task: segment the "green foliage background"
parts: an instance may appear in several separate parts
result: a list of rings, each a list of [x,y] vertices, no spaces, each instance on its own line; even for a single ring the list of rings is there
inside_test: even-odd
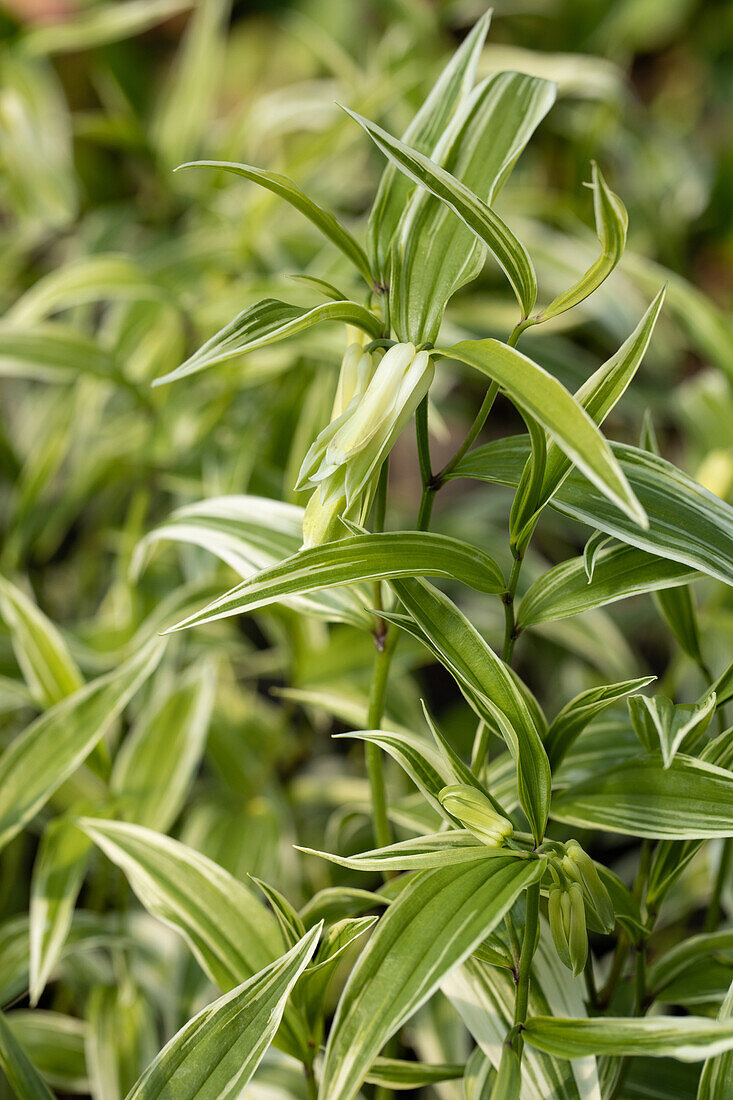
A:
[[[283,292],[283,273],[322,278],[351,293],[357,285],[348,264],[295,210],[246,181],[212,171],[172,172],[179,163],[200,158],[239,161],[286,173],[359,235],[384,161],[336,101],[401,134],[448,56],[483,10],[474,0],[305,0],[301,3],[150,2],[121,31],[121,4],[92,4],[60,25],[23,24],[8,9],[0,18],[0,569],[59,629],[67,676],[44,688],[27,670],[9,597],[0,593],[0,745],[73,689],[134,657],[148,638],[235,584],[238,574],[200,545],[139,541],[180,507],[215,496],[246,493],[304,505],[292,486],[307,448],[328,419],[344,344],[342,325],[326,325],[162,388],[150,388],[242,309],[270,295],[311,306],[314,290],[298,280]],[[368,788],[360,742],[329,735],[364,725],[373,657],[372,637],[348,623],[330,625],[280,604],[173,636],[158,669],[90,757],[5,847],[0,860],[0,996],[31,1056],[55,1089],[105,1100],[124,1095],[165,1040],[215,994],[180,938],[141,911],[122,874],[98,851],[91,853],[70,938],[30,1019],[27,911],[42,836],[69,812],[131,819],[170,832],[245,881],[248,874],[275,886],[299,907],[328,885],[375,888],[380,881],[295,852],[293,844],[350,853],[372,847]],[[635,444],[651,421],[662,453],[729,503],[733,502],[733,353],[731,257],[733,246],[733,6],[723,0],[511,0],[498,2],[479,74],[512,67],[558,81],[558,102],[530,145],[498,207],[530,250],[546,293],[559,293],[591,262],[597,252],[587,180],[592,157],[629,209],[629,245],[624,260],[596,295],[528,341],[525,350],[572,391],[626,339],[661,284],[669,281],[667,302],[641,372],[608,421],[608,435]],[[730,663],[733,622],[730,590],[706,577],[694,587],[702,653],[677,640],[650,594],[542,625],[518,642],[515,666],[551,716],[577,693],[605,682],[656,675],[658,691],[688,703]],[[423,697],[458,750],[468,758],[476,724],[444,671],[407,637],[400,643],[387,693],[387,715],[408,729],[424,728]],[[508,490],[460,480],[437,501],[433,528],[476,544],[506,565]],[[451,302],[444,330],[452,340],[506,336],[516,307],[496,266],[491,265]],[[691,862],[666,900],[657,950],[701,929],[719,854],[709,845]],[[477,377],[450,365],[436,377],[434,456],[439,467],[461,441],[484,394]],[[436,997],[411,1024],[403,1042],[427,1062],[463,1063],[469,1054],[466,1035],[445,1000]],[[526,585],[552,564],[582,552],[588,530],[552,512],[544,518],[526,564]],[[412,433],[406,432],[392,458],[390,527],[411,527],[421,488]],[[157,725],[165,751],[148,763],[147,790],[127,789],[116,760],[118,744],[147,725]],[[392,825],[400,837],[431,825],[408,779],[389,761]],[[593,854],[630,882],[638,842],[608,833],[593,840]],[[258,1073],[251,1097],[300,1096],[303,1085],[273,1058]],[[500,605],[461,588],[460,605],[489,639],[503,631]],[[597,746],[635,744],[622,701],[597,727]],[[714,1016],[733,975],[728,954],[711,971],[701,1010]],[[481,441],[524,430],[514,408],[500,398]],[[695,1096],[697,1067],[673,1067],[674,1096]],[[664,1073],[639,1059],[626,1096],[649,1096],[644,1081]],[[424,1088],[422,1095],[457,1100],[461,1083]],[[721,898],[724,918],[733,905],[729,882]],[[171,739],[186,720],[188,745]]]

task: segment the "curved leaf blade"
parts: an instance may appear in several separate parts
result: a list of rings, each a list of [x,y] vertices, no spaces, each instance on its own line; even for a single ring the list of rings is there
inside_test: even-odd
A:
[[[574,1058],[592,1055],[671,1057],[687,1062],[703,1060],[733,1049],[733,1020],[717,1021],[702,1017],[669,1017],[659,1016],[643,1018],[611,1017],[581,1018],[576,1019],[538,1016],[526,1020],[523,1030],[524,1040],[534,1047],[559,1058]]]
[[[253,166],[235,162],[203,160],[181,164],[175,171],[199,167],[207,167],[221,170],[238,175],[259,185],[282,198],[308,218],[322,233],[338,247],[357,269],[371,289],[373,280],[366,254],[354,237],[346,230],[332,213],[310,198],[288,177],[282,174],[263,170]]]
[[[529,885],[540,878],[544,868],[543,861],[499,859],[420,873],[412,879],[380,920],[371,939],[351,973],[339,1003],[327,1047],[319,1096],[324,1100],[353,1100],[382,1045],[431,994],[444,977],[470,954],[492,930],[516,898]]]
[[[30,1003],[36,1005],[59,958],[71,926],[74,908],[85,874],[91,842],[69,817],[60,817],[49,822],[43,834],[33,866],[29,912],[30,967],[29,974]]]
[[[707,1060],[704,1065],[700,1079],[697,1095],[697,1100],[725,1100],[733,1088],[733,1055],[728,1051]],[[733,982],[719,1010],[718,1020],[729,1022],[733,1019]]]
[[[203,754],[213,709],[216,686],[216,668],[211,661],[205,660],[200,665],[187,671],[153,708],[148,707],[128,735],[116,755],[110,777],[110,790],[122,800],[122,816],[136,823],[161,832],[167,832],[178,815],[185,800],[187,790]]]
[[[511,230],[491,208],[460,181],[427,157],[394,138],[378,126],[345,107],[347,112],[367,133],[381,150],[411,179],[446,204],[457,216],[492,253],[506,275],[521,307],[523,319],[527,316],[535,303],[537,291],[535,270],[528,252]]]
[[[488,30],[492,14],[489,9],[476,23],[449,61],[423,104],[402,136],[402,142],[429,156],[444,132],[457,105],[470,90],[473,84],[477,66]],[[386,282],[389,272],[388,258],[391,241],[406,205],[411,187],[409,180],[389,161],[383,171],[368,221],[368,246],[372,262],[382,283]]]
[[[46,711],[11,742],[0,756],[0,847],[7,843],[34,815],[86,758],[138,689],[158,664],[164,648],[160,638],[155,638],[118,669],[93,681]]]
[[[592,580],[588,581],[584,557],[569,559],[540,576],[525,593],[517,613],[517,630],[543,622],[555,621],[638,594],[685,584],[699,576],[696,570],[675,561],[651,555],[634,547],[623,545],[606,548],[596,554]]]
[[[489,847],[477,843],[475,836],[466,830],[451,830],[445,832],[413,838],[380,848],[350,856],[343,856],[298,846],[298,850],[314,855],[346,868],[359,871],[424,870],[471,862],[478,860],[497,857],[505,858],[509,854],[506,849]],[[513,853],[519,857],[521,853]]]
[[[559,295],[537,315],[537,321],[544,321],[557,316],[577,305],[591,295],[607,278],[621,259],[625,246],[628,227],[628,216],[622,201],[609,188],[596,163],[592,161],[592,176],[591,187],[593,191],[594,211],[597,235],[601,246],[601,253],[599,257],[575,284]]]
[[[455,678],[468,700],[480,716],[486,717],[492,727],[498,726],[515,760],[519,798],[537,841],[543,837],[549,809],[551,778],[548,760],[536,723],[510,671],[467,619],[449,599],[425,581],[403,580],[392,582],[393,588],[421,632],[421,637]]]
[[[649,553],[678,561],[733,586],[733,508],[669,462],[629,445],[613,442],[612,449],[628,481],[648,516],[650,526],[645,531],[611,503],[577,471],[571,471],[550,502],[557,511]],[[456,468],[450,477],[468,477],[513,486],[518,485],[529,451],[527,436],[514,436],[476,448]]]
[[[416,532],[392,532],[353,535],[337,541],[302,550],[283,561],[252,576],[200,611],[177,624],[171,629],[176,630],[255,610],[285,598],[344,585],[426,575],[459,580],[480,591],[497,594],[505,590],[506,582],[496,562],[481,550],[460,540],[439,534]]]
[[[19,1100],[54,1100],[53,1094],[50,1090],[16,1038],[7,1022],[4,1014],[0,1012],[0,1066]]]
[[[46,708],[54,705],[83,686],[83,678],[59,631],[34,602],[21,589],[0,575],[0,615],[10,630],[15,653],[26,683],[40,706]]]
[[[660,754],[630,759],[603,774],[596,775],[558,794],[553,801],[551,816],[556,820],[577,826],[655,839],[701,839],[733,836],[733,773],[692,757],[678,753],[666,769]]]
[[[500,384],[511,399],[525,409],[548,431],[559,447],[579,470],[616,506],[645,530],[648,526],[648,519],[610,447],[595,423],[584,409],[559,381],[528,357],[498,340],[489,339],[478,341],[463,341],[438,353],[468,364]]]
[[[251,1077],[275,1035],[292,989],[313,955],[322,927],[320,923],[304,935],[289,952],[219,999],[206,1007],[183,1027],[163,1049],[130,1092],[126,1100],[159,1100],[174,1096],[180,1100],[221,1100],[241,1095],[241,1090]]]
[[[251,351],[297,334],[319,323],[327,321],[339,321],[356,326],[376,339],[381,333],[381,324],[377,317],[356,302],[346,301],[327,302],[310,309],[293,306],[274,299],[265,299],[240,313],[227,325],[208,340],[181,365],[153,382],[154,386],[164,385]]]
[[[390,317],[399,338],[419,343],[436,341],[447,303],[456,291],[480,273],[486,259],[486,247],[466,225],[456,225],[455,210],[423,187],[416,188],[408,201],[391,245]],[[517,159],[554,100],[554,86],[541,79],[516,72],[499,72],[487,78],[462,102],[431,155],[432,160],[474,194],[490,205],[507,179]]]

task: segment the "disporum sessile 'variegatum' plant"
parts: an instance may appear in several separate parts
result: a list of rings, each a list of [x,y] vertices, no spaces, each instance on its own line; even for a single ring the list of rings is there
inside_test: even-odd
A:
[[[247,1083],[271,1043],[303,1063],[310,1097],[353,1100],[367,1081],[388,1089],[462,1078],[483,1097],[621,1098],[637,1058],[657,1056],[704,1063],[700,1097],[724,1097],[733,1041],[733,1001],[694,990],[694,969],[714,949],[727,955],[732,944],[718,928],[733,831],[733,734],[723,718],[733,674],[713,675],[703,657],[689,584],[702,575],[733,583],[733,519],[731,509],[657,454],[649,431],[639,447],[609,444],[600,428],[642,364],[665,295],[662,287],[617,352],[572,393],[519,343],[550,320],[583,305],[613,272],[626,248],[627,212],[596,164],[589,166],[598,254],[571,286],[543,298],[529,250],[494,205],[516,161],[555,99],[551,82],[516,72],[475,78],[489,20],[485,16],[465,39],[401,140],[362,116],[349,113],[387,160],[368,220],[367,247],[286,177],[244,165],[206,162],[262,186],[295,206],[352,264],[361,289],[351,298],[318,279],[327,299],[303,308],[268,298],[246,309],[161,381],[185,386],[187,376],[328,322],[347,326],[332,413],[305,448],[295,486],[310,495],[304,508],[256,497],[223,497],[180,511],[166,528],[171,537],[212,548],[241,573],[242,583],[171,627],[168,633],[286,601],[291,612],[349,624],[373,637],[373,668],[362,728],[348,735],[364,743],[373,845],[362,853],[316,852],[319,858],[368,876],[373,894],[339,886],[298,909],[269,883],[256,880],[261,896],[187,845],[165,837],[176,813],[161,797],[141,797],[131,780],[157,725],[153,715],[136,727],[113,762],[106,813],[82,812],[43,842],[37,877],[70,863],[83,876],[91,842],[122,869],[145,909],[182,932],[223,996],[187,1023],[151,1064],[129,1095],[223,1096]],[[648,676],[594,686],[567,700],[551,722],[512,665],[516,640],[534,629],[639,593],[654,593],[668,627],[706,680],[696,703],[647,698]],[[57,681],[36,684],[52,707],[7,750],[0,786],[0,839],[12,839],[77,767],[160,660],[165,641],[153,640],[84,689],[62,640],[9,583],[0,596],[15,638],[39,629],[56,661]],[[424,726],[408,731],[384,712],[399,639],[428,651],[450,674],[478,724],[469,760],[426,711]],[[480,548],[430,530],[435,497],[460,477],[509,486],[515,495],[506,516],[507,570]],[[379,1056],[440,987],[478,1045],[467,1063],[438,1065]],[[498,266],[517,305],[506,339],[440,340],[443,316],[457,290],[477,279],[487,261]],[[486,396],[464,441],[440,470],[431,459],[430,389],[439,372],[460,367],[486,380]],[[660,909],[691,860],[710,840],[722,845],[701,936],[667,950],[655,940]],[[584,553],[524,581],[525,558],[550,508],[593,529]],[[389,455],[414,420],[422,490],[411,529],[390,531]],[[213,666],[202,664],[177,688],[186,722],[200,738],[214,706]],[[642,839],[632,887],[589,853],[603,831]],[[66,934],[49,939],[32,911],[31,996],[39,1000]],[[608,707],[619,713],[629,699],[623,748],[584,753],[584,733]],[[476,442],[499,393],[519,410],[527,433],[479,446]],[[0,1018],[0,1060],[13,1080],[31,1080],[29,1095],[45,1095],[37,1073]],[[504,635],[484,637],[459,607],[468,589],[497,604]],[[396,795],[385,774],[385,754],[404,771],[422,798],[419,810]],[[327,997],[331,976],[347,962],[334,1015]],[[700,1013],[664,1013],[669,1005],[703,1005]],[[355,708],[343,707],[343,720],[355,726]],[[691,988],[666,993],[684,975]],[[188,747],[168,747],[175,763]]]

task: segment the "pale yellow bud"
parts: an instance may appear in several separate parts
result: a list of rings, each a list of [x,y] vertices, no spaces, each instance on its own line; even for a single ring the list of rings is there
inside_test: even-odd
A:
[[[457,784],[443,788],[439,795],[441,805],[454,817],[458,820],[483,843],[491,847],[500,847],[513,833],[513,826],[508,820],[496,811],[487,797],[478,789],[466,784]]]

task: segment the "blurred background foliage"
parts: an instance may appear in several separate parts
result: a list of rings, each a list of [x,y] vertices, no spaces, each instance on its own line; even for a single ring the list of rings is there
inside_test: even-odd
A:
[[[260,0],[128,0],[124,3],[17,0],[0,6],[0,566],[55,623],[84,679],[115,667],[149,633],[234,582],[231,569],[195,546],[156,544],[144,562],[132,560],[135,545],[176,507],[217,495],[249,493],[300,503],[292,488],[305,449],[328,418],[345,336],[331,325],[161,389],[150,386],[239,311],[281,288],[281,274],[316,276],[350,292],[354,276],[297,212],[251,184],[209,170],[174,174],[177,163],[199,158],[242,161],[287,173],[359,234],[382,164],[338,101],[401,134],[446,57],[485,8],[481,0]],[[541,285],[553,294],[568,285],[596,254],[587,182],[593,157],[630,211],[629,250],[620,266],[592,300],[527,337],[527,351],[573,389],[627,337],[661,283],[670,282],[667,303],[639,378],[610,418],[609,435],[635,443],[650,417],[663,452],[720,496],[732,501],[733,252],[733,4],[723,0],[499,0],[479,73],[511,67],[557,80],[559,101],[538,132],[499,205],[536,260]],[[362,722],[373,650],[370,636],[345,625],[328,626],[282,607],[175,636],[160,671],[134,706],[127,724],[145,722],[205,654],[218,685],[207,735],[166,826],[238,874],[262,875],[298,903],[331,881],[357,883],[357,876],[296,856],[293,841],[338,851],[369,846],[368,793],[358,752],[327,734]],[[136,920],[134,951],[117,926],[78,927],[40,1006],[75,1018],[49,1072],[67,1091],[122,1096],[147,1056],[151,1018],[164,1038],[206,1000],[208,986],[178,941],[129,906],[122,882],[98,855],[82,892],[83,920],[117,906],[117,921]],[[654,600],[649,595],[541,628],[517,647],[519,670],[551,713],[585,686],[651,671],[660,677],[659,690],[687,699],[700,691],[699,671],[681,647],[671,648]],[[17,1027],[30,1049],[43,1049],[44,1014],[23,1020],[30,870],[45,821],[82,798],[97,801],[109,780],[103,761],[82,771],[3,853],[0,887],[0,941],[12,947],[0,999],[20,998]],[[474,723],[440,671],[420,669],[423,653],[401,643],[387,703],[392,719],[422,729],[418,697],[425,694],[466,751]],[[494,522],[509,507],[505,490],[456,484],[441,495],[434,525],[505,557],[504,539]],[[491,265],[451,303],[444,329],[452,336],[506,336],[514,304]],[[5,744],[45,703],[24,682],[7,615],[0,627],[0,736]],[[478,381],[444,372],[435,382],[436,454],[451,454],[482,398]],[[718,674],[733,637],[729,590],[704,580],[696,586],[705,659]],[[393,528],[412,523],[420,488],[413,442],[408,432],[392,459]],[[584,531],[548,515],[536,540],[525,578],[583,548]],[[412,1039],[425,1058],[461,1061],[463,1037],[434,1001]],[[390,771],[397,828],[414,825],[414,801],[402,776]],[[522,430],[508,405],[498,403],[484,437]],[[462,592],[473,620],[498,637],[493,608]],[[693,860],[679,890],[705,896],[707,867]],[[314,289],[294,278],[288,301],[313,304]],[[121,1019],[129,1030],[129,1065],[112,1039]],[[292,1081],[278,1094],[277,1067],[266,1066],[271,1096],[299,1094]],[[98,1076],[111,1058],[119,1093]],[[117,985],[117,1000],[98,992]]]

